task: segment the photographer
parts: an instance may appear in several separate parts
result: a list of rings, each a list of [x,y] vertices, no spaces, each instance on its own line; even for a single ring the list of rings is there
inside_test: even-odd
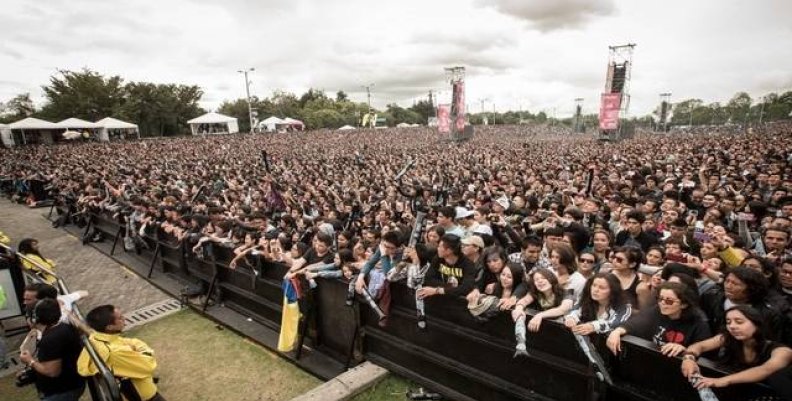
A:
[[[70,325],[61,323],[61,307],[55,299],[44,299],[37,302],[34,308],[32,320],[34,327],[40,331],[41,335],[35,355],[31,355],[28,351],[21,351],[20,359],[34,374],[36,387],[42,400],[47,401],[77,401],[84,391],[85,383],[83,379],[77,372],[76,365],[82,346],[77,329]]]

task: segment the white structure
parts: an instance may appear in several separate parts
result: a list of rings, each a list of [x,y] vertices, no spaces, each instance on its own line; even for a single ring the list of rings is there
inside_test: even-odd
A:
[[[129,133],[135,134],[139,140],[140,136],[138,125],[130,123],[110,117],[107,117],[95,123],[101,127],[99,138],[100,141],[109,141],[110,133],[118,133],[119,135]]]
[[[30,117],[9,124],[8,128],[12,130],[17,130],[21,132],[20,140],[22,144],[27,144],[30,134],[36,134],[36,143],[51,143],[55,141],[52,135],[53,131],[59,131],[63,129],[57,124],[48,121]],[[17,142],[15,138],[13,142]]]
[[[63,138],[70,140],[76,139],[81,136],[87,139],[93,136],[96,130],[101,127],[95,123],[76,118],[68,118],[57,123],[57,125],[66,130],[62,134]],[[75,135],[75,133],[80,134],[82,135]]]
[[[287,118],[283,119],[284,124],[285,124],[295,129],[303,130],[305,129],[305,125],[302,121],[290,118],[291,117],[285,117]]]
[[[273,132],[277,130],[279,125],[283,125],[284,121],[278,117],[272,116],[260,122],[258,126],[259,130],[264,130],[269,132]]]
[[[223,134],[238,133],[239,131],[237,118],[232,117],[213,112],[208,113],[188,121],[193,135],[198,134]]]
[[[0,138],[2,141],[3,146],[8,147],[12,147],[15,145],[10,127],[4,124],[0,124]]]
[[[356,128],[352,126],[349,125],[345,125],[339,128],[338,127],[338,131],[344,131],[355,130]]]

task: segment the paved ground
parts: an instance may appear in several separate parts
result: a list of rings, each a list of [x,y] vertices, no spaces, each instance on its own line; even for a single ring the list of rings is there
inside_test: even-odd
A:
[[[62,276],[70,290],[88,290],[91,296],[79,303],[82,311],[87,313],[92,307],[108,303],[118,306],[124,311],[132,311],[168,299],[167,295],[121,265],[90,246],[82,246],[80,240],[61,229],[54,229],[45,217],[50,208],[30,209],[21,205],[13,204],[3,197],[0,201],[0,230],[10,237],[15,247],[21,239],[29,237],[39,240],[39,248],[44,256],[55,261],[58,274]]]

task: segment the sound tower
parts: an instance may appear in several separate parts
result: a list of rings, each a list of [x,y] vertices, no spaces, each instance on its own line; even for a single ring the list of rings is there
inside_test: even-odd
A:
[[[605,86],[601,98],[599,121],[599,140],[612,141],[631,136],[634,127],[624,125],[621,121],[627,118],[629,109],[632,60],[635,44],[609,46],[609,58]]]

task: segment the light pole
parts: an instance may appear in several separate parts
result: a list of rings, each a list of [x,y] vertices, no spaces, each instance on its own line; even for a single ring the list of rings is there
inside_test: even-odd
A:
[[[246,96],[248,107],[249,121],[250,129],[250,133],[254,132],[252,107],[250,97],[250,92],[249,87],[251,83],[248,78],[248,72],[256,71],[254,70],[256,69],[251,67],[243,70],[239,70],[236,72],[244,74],[246,92]]]
[[[767,98],[766,96],[762,98],[762,102],[760,106],[759,127],[760,126],[762,125],[763,117],[763,112],[765,104],[767,100]]]
[[[366,89],[367,95],[368,110],[370,114],[371,112],[371,88],[376,84],[372,83],[371,84],[363,86],[360,87]]]

